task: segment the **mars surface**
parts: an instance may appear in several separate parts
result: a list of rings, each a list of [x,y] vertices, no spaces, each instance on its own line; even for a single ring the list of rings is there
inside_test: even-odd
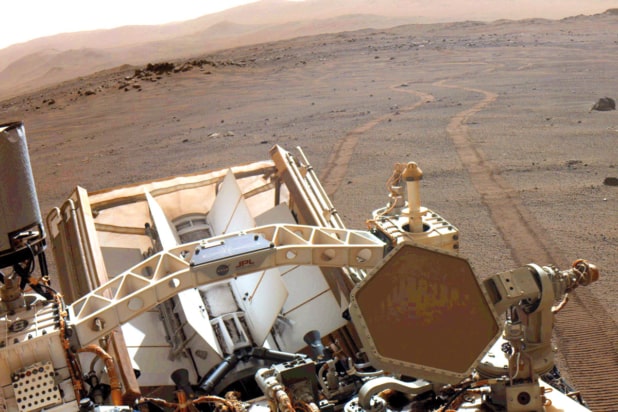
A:
[[[290,150],[301,145],[348,227],[362,229],[371,212],[387,202],[385,184],[395,162],[417,161],[424,173],[422,196],[425,206],[438,211],[461,230],[461,255],[468,258],[480,277],[533,262],[567,268],[575,259],[586,258],[601,268],[601,279],[592,287],[578,289],[556,319],[555,336],[563,371],[593,410],[612,410],[618,402],[618,300],[618,186],[618,112],[590,110],[599,97],[618,97],[618,15],[608,13],[555,20],[501,20],[490,23],[470,22],[399,26],[389,29],[342,32],[242,47],[187,59],[111,69],[0,102],[0,118],[4,123],[20,119],[25,123],[35,180],[43,215],[62,202],[76,184],[92,190],[268,158],[268,149],[276,143]]]

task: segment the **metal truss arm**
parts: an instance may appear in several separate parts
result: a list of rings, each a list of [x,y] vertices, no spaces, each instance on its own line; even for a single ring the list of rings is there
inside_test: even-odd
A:
[[[278,266],[297,265],[313,265],[323,267],[342,267],[373,268],[383,258],[384,244],[368,232],[355,230],[323,228],[310,226],[277,224],[265,226],[185,244],[162,251],[148,258],[77,300],[69,307],[70,323],[81,345],[86,345],[109,333],[116,326],[123,324],[185,290]]]

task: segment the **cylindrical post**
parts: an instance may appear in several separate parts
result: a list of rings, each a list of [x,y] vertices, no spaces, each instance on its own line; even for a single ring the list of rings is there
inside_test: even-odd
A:
[[[423,226],[421,209],[420,188],[420,180],[422,180],[422,171],[415,162],[409,162],[402,174],[402,178],[405,180],[407,193],[409,214],[409,231],[413,233],[418,233],[423,232]]]
[[[37,248],[39,241],[44,238],[43,228],[28,151],[24,126],[22,122],[13,122],[0,125],[0,208],[1,212],[0,217],[0,268],[15,264],[23,260],[19,250],[25,247],[25,242],[29,243],[34,252],[38,253],[42,250]]]

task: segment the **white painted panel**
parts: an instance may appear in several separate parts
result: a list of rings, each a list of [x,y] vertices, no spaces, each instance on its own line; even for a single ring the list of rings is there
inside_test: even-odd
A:
[[[196,382],[197,378],[192,364],[190,359],[185,357],[181,357],[174,361],[169,360],[169,347],[159,347],[143,346],[141,347],[127,347],[129,355],[134,362],[134,367],[138,368],[141,372],[138,382],[140,386],[150,386],[173,385],[171,378],[171,372],[177,369],[184,368],[188,370],[190,382]]]
[[[283,307],[283,311],[285,312],[309,300],[313,297],[327,290],[329,287],[321,271],[318,267],[310,266],[302,266],[298,267],[287,266],[279,268],[284,283],[289,293],[287,301]],[[264,225],[276,223],[295,223],[294,219],[286,204],[283,203],[256,217],[256,225]]]
[[[200,288],[199,289],[208,307],[208,313],[214,318],[225,314],[240,311],[229,283],[221,283],[212,286],[208,286]]]
[[[255,223],[250,213],[237,182],[231,170],[229,170],[222,183],[219,191],[211,209],[208,214],[207,219],[215,236],[235,231],[254,227]]]
[[[282,203],[255,217],[256,226],[260,226],[277,223],[290,224],[296,224],[296,222],[286,203]]]
[[[304,266],[295,267],[287,266],[278,269],[289,295],[282,308],[283,312],[293,325],[284,327],[279,338],[283,350],[294,352],[306,346],[302,337],[309,331],[314,329],[319,331],[323,335],[328,334],[347,323],[340,315],[345,308],[340,307],[330,289],[323,274],[319,268],[314,266]],[[263,225],[275,223],[297,223],[288,208],[287,204],[283,203],[267,211],[256,218],[256,225]]]
[[[129,324],[124,324],[122,328],[129,354],[133,363],[133,367],[140,369],[142,373],[138,381],[140,385],[151,386],[173,384],[169,376],[173,370],[180,368],[189,369],[192,382],[196,382],[193,364],[189,359],[183,356],[178,357],[174,360],[170,360],[171,345],[166,341],[166,331],[157,311],[149,311],[136,318]],[[218,355],[218,346],[208,316],[200,308],[203,303],[197,290],[192,289],[180,293],[185,295],[181,301],[185,315],[190,314],[187,320],[190,325],[185,325],[184,330],[188,337],[192,337],[189,346],[195,355],[198,349],[207,351],[209,356],[204,360],[196,356],[195,361],[202,374],[222,360]]]
[[[115,277],[143,260],[143,257],[140,249],[138,248],[110,247],[102,246],[101,250],[109,278]]]
[[[244,230],[255,227],[255,222],[243,198],[241,200],[238,204],[230,222],[224,233],[230,233],[239,231]]]
[[[210,323],[210,321],[201,296],[197,289],[190,289],[179,293],[178,296],[179,301],[182,307],[182,310],[187,322],[194,331],[198,333],[199,337],[209,345],[208,351],[221,356],[222,352],[219,347],[214,331]]]
[[[319,267],[311,266],[299,266],[283,274],[282,279],[289,293],[289,297],[283,307],[284,313],[299,305],[311,299],[315,296],[330,289]]]
[[[161,207],[151,195],[146,190],[145,193],[148,204],[151,217],[157,231],[160,243],[164,249],[169,249],[181,244],[180,240],[175,229],[172,225]]]
[[[280,277],[280,273],[278,269],[273,269],[240,277],[232,283],[242,308],[245,312],[249,328],[254,341],[258,346],[262,346],[272,327],[282,307],[288,296],[288,292]]]
[[[322,336],[326,335],[345,325],[347,321],[341,317],[342,310],[329,290],[323,294],[315,297],[311,302],[301,306],[286,314],[286,318],[290,320],[293,325],[286,325],[283,330],[278,340],[283,351],[292,352],[296,352],[307,345],[303,340],[303,336],[310,330],[318,330]]]
[[[127,346],[154,346],[169,347],[166,337],[165,329],[163,323],[160,319],[160,313],[158,310],[146,312],[133,319],[130,323],[122,325],[123,334]]]
[[[288,299],[289,292],[280,276],[281,270],[277,268],[249,275],[236,279],[234,287],[243,305],[243,309],[247,312],[250,329],[256,344],[263,345],[285,303]],[[287,205],[282,203],[255,217],[255,225],[259,226],[276,223],[286,223],[291,224],[296,223]]]
[[[246,275],[230,282],[232,289],[241,308],[245,313],[245,317],[254,343],[261,345],[269,334],[287,296],[287,290],[280,278],[278,270],[270,270],[265,272],[260,272]],[[255,227],[256,223],[249,209],[238,185],[231,171],[228,171],[213,206],[208,215],[208,220],[215,235],[244,230]]]

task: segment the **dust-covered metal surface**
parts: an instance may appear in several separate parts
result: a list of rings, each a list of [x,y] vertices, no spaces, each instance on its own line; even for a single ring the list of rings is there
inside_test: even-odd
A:
[[[405,375],[448,383],[456,383],[467,377],[500,333],[497,316],[469,263],[463,258],[435,249],[408,244],[402,244],[390,253],[353,291],[351,297],[351,314],[368,356],[374,365]]]

